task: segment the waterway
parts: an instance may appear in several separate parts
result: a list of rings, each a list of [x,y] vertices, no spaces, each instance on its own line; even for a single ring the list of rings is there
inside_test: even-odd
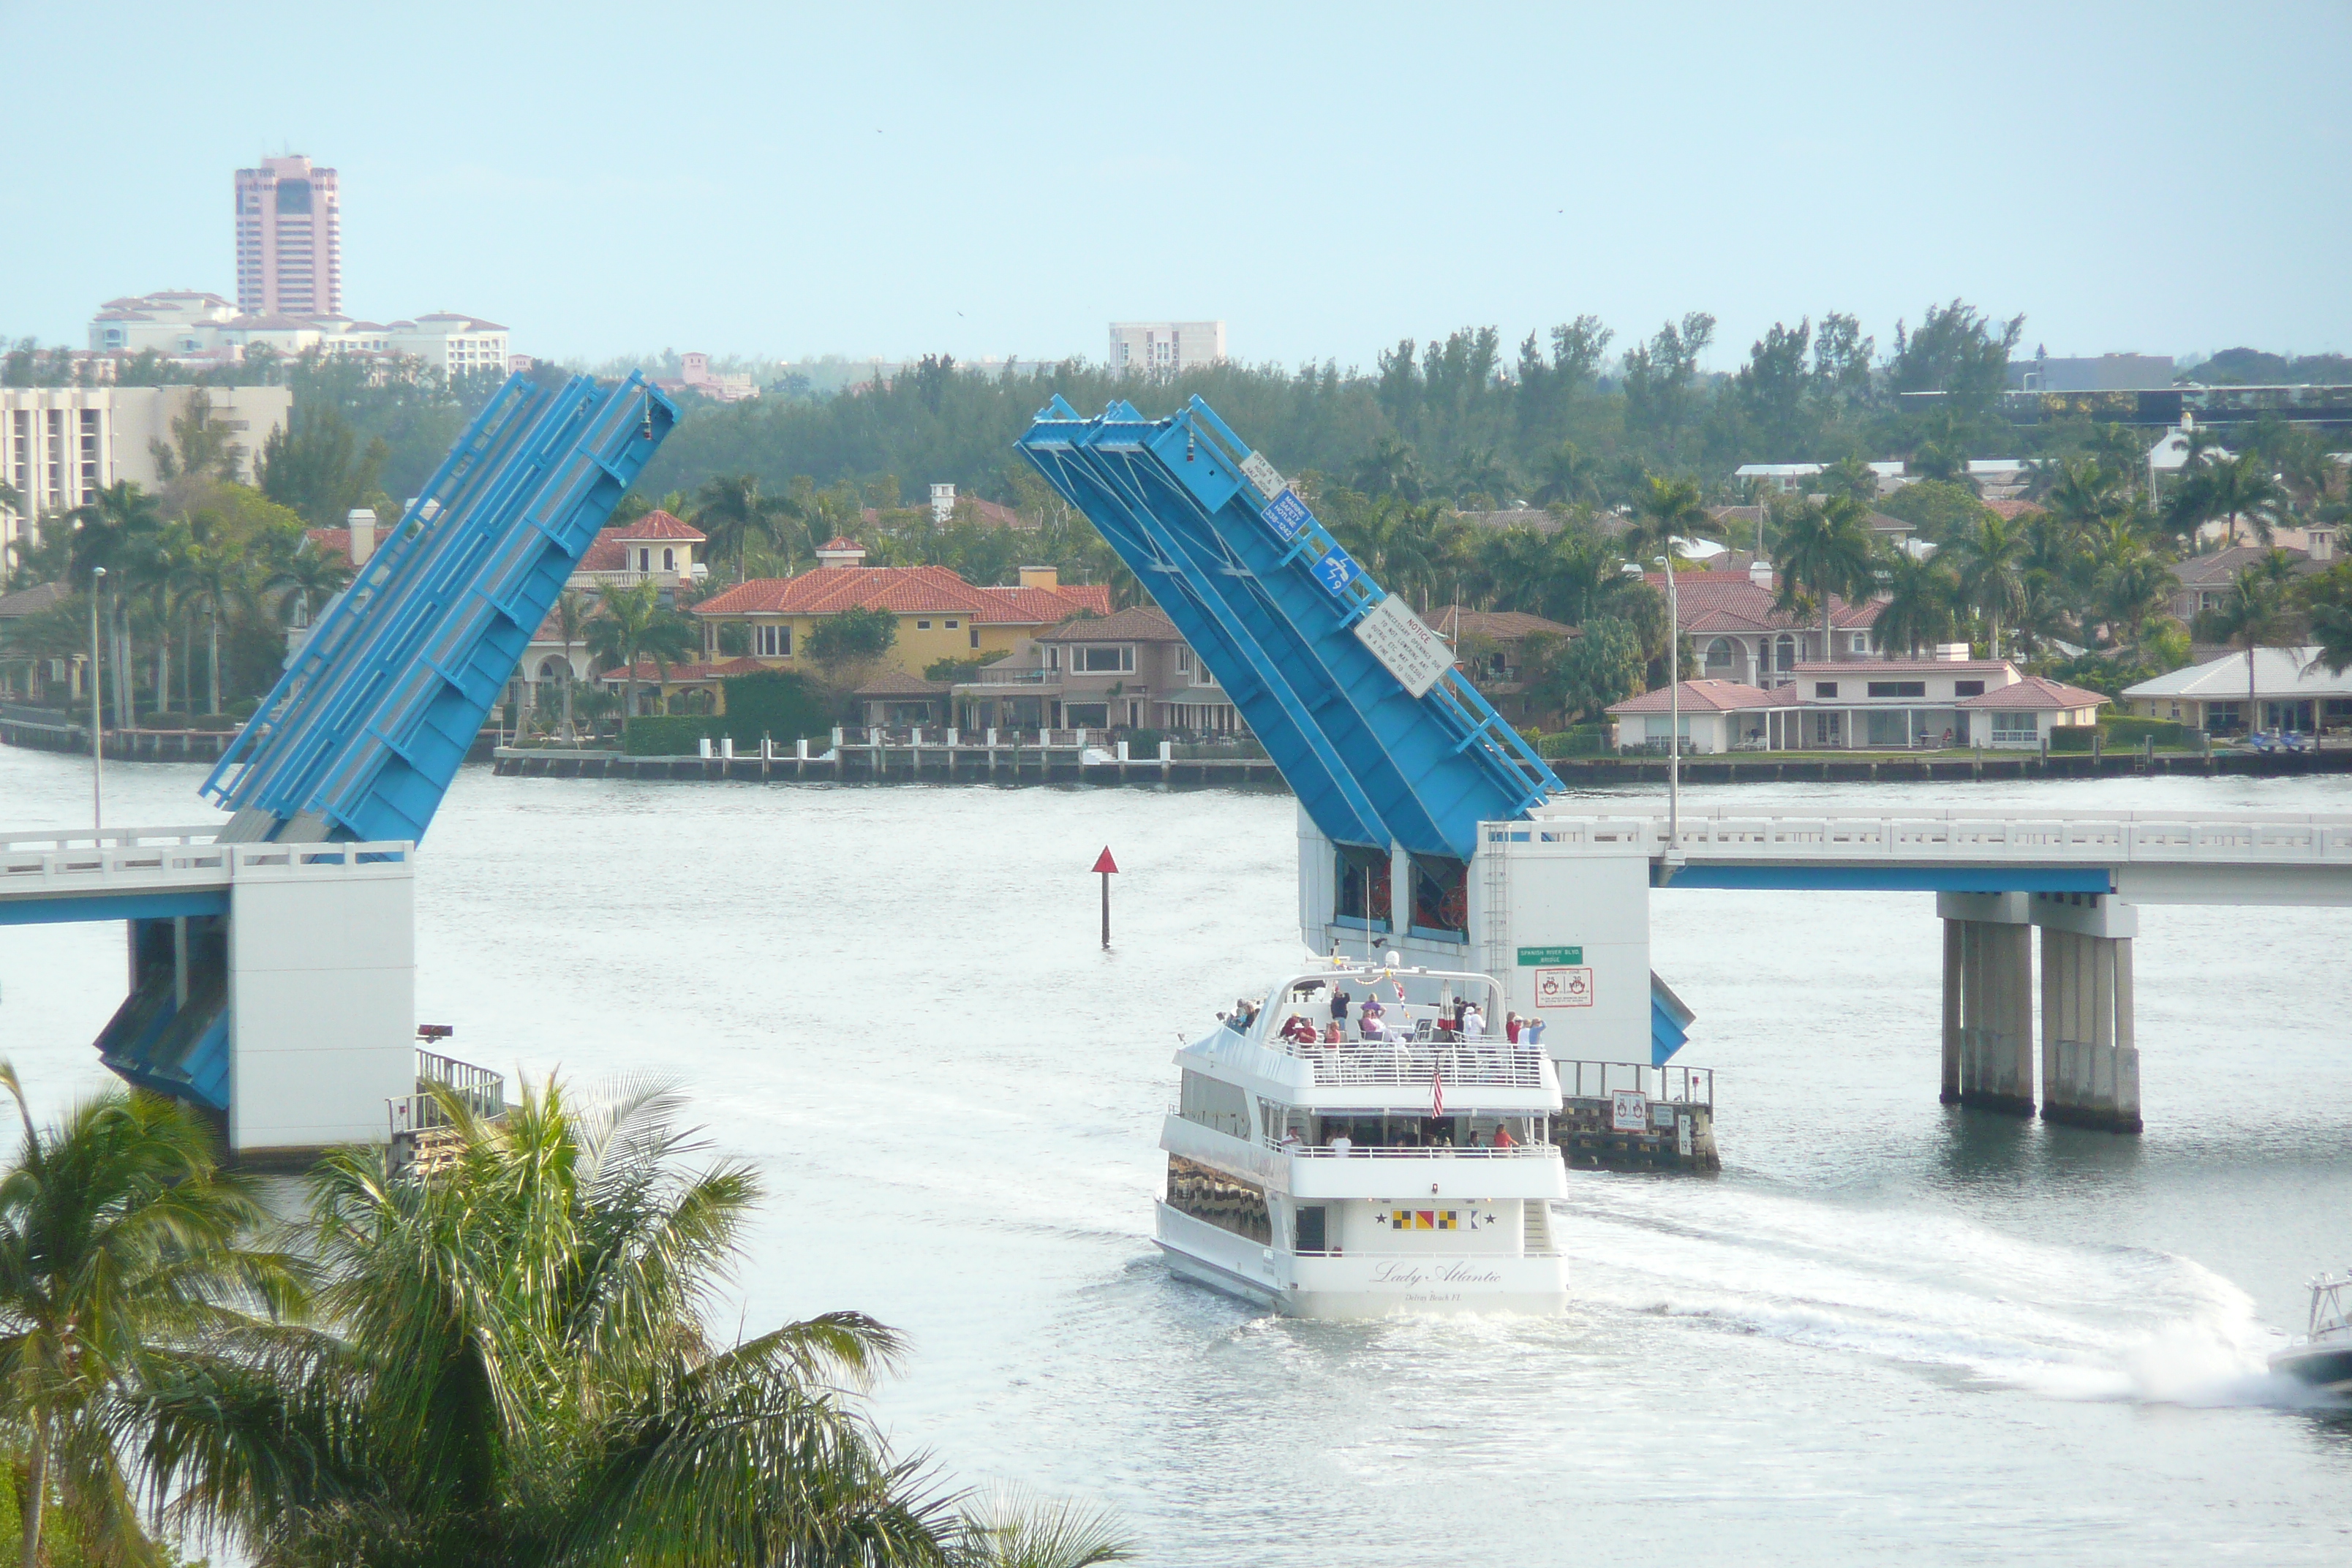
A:
[[[2352,1258],[2352,1063],[2345,1012],[2352,910],[2147,910],[2137,963],[2147,1134],[2135,1140],[1962,1113],[1937,1104],[1939,938],[1928,895],[1664,893],[1655,900],[1655,963],[1700,1016],[1685,1058],[1721,1068],[1719,1180],[1576,1173],[1558,1224],[1572,1254],[1574,1306],[1559,1320],[1288,1322],[1171,1279],[1148,1240],[1176,1040],[1295,959],[1295,805],[1280,794],[1027,788],[768,786],[500,780],[475,767],[452,790],[418,867],[420,1016],[456,1026],[457,1055],[529,1075],[669,1074],[691,1087],[713,1148],[755,1161],[771,1193],[730,1313],[752,1328],[835,1307],[861,1308],[909,1332],[915,1353],[878,1405],[893,1434],[961,1479],[1098,1500],[1119,1511],[1154,1563],[1203,1565],[1657,1557],[1745,1562],[2341,1563],[2352,1559],[2352,1417],[2302,1407],[2261,1365],[2302,1317],[2305,1277]],[[0,1047],[50,1108],[102,1082],[88,1045],[122,992],[120,928],[0,930]],[[1694,789],[1691,801],[2352,811],[2352,779]],[[0,825],[86,823],[86,762],[0,748]],[[201,821],[193,767],[110,764],[110,821]],[[1118,858],[1113,951],[1099,951],[1093,858],[1107,842]]]

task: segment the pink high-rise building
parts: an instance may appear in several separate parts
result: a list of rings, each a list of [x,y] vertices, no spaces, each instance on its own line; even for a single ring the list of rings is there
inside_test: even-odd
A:
[[[302,317],[341,314],[340,209],[336,170],[314,167],[306,156],[264,158],[259,167],[237,170],[236,180],[237,307],[247,314]]]

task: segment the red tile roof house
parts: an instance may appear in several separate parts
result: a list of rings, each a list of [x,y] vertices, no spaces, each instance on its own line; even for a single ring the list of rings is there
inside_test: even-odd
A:
[[[1873,630],[1883,605],[1879,600],[1856,605],[1831,596],[1829,647],[1824,649],[1821,616],[1795,616],[1774,608],[1778,577],[1768,565],[1751,563],[1748,572],[1684,571],[1675,575],[1680,626],[1689,638],[1703,677],[1773,689],[1790,683],[1799,664],[1874,658],[1879,650]],[[1664,574],[1647,573],[1644,581],[1664,593]]]
[[[1679,720],[1685,754],[1703,754],[1738,750],[1797,750],[1802,701],[1786,688],[1774,692],[1727,680],[1704,679],[1681,682],[1679,692]],[[1611,706],[1607,711],[1617,721],[1619,746],[1664,751],[1675,731],[1674,693],[1664,687]]]
[[[700,556],[707,537],[702,531],[665,510],[656,510],[627,523],[607,526],[593,540],[568,580],[569,587],[631,586],[650,577],[667,598],[682,582],[698,583],[707,576],[709,568]]]
[[[1580,629],[1526,612],[1466,609],[1458,605],[1438,605],[1421,617],[1456,649],[1456,665],[1507,721],[1520,725],[1549,716],[1529,709],[1523,677],[1530,639],[1550,638],[1564,642],[1581,635]]]
[[[820,567],[788,579],[757,579],[720,591],[695,605],[691,612],[706,627],[706,657],[714,657],[719,627],[737,624],[747,628],[751,658],[768,668],[807,668],[806,638],[823,621],[853,607],[887,611],[897,619],[897,640],[885,665],[919,679],[932,663],[994,652],[1013,653],[1017,645],[1083,612],[1107,616],[1112,612],[1108,587],[1101,584],[1062,585],[1053,567],[1023,567],[1018,585],[974,586],[944,566],[866,567],[862,545],[838,537],[819,550]]]

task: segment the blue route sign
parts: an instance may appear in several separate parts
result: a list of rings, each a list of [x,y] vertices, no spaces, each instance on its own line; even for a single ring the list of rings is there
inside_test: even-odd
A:
[[[1286,489],[1262,510],[1261,517],[1277,535],[1286,540],[1294,539],[1315,521],[1306,505],[1295,493]]]
[[[1336,546],[1316,562],[1312,569],[1314,576],[1335,596],[1341,595],[1361,572],[1358,563],[1343,551]]]

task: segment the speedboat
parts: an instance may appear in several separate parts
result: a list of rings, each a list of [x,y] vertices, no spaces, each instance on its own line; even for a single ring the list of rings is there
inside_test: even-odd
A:
[[[2352,1268],[2340,1276],[2321,1276],[2311,1280],[2311,1303],[2306,1338],[2270,1356],[2270,1369],[2332,1394],[2352,1395]]]
[[[1161,1146],[1169,1157],[1165,1195],[1156,1205],[1155,1239],[1178,1274],[1287,1314],[1318,1319],[1492,1311],[1556,1314],[1566,1305],[1567,1270],[1551,1232],[1549,1202],[1565,1196],[1564,1166],[1549,1131],[1562,1101],[1555,1066],[1538,1044],[1513,1044],[1484,1021],[1500,1018],[1504,989],[1486,974],[1400,966],[1391,952],[1383,964],[1339,960],[1286,978],[1175,1053],[1181,1074],[1178,1110],[1165,1120]]]

